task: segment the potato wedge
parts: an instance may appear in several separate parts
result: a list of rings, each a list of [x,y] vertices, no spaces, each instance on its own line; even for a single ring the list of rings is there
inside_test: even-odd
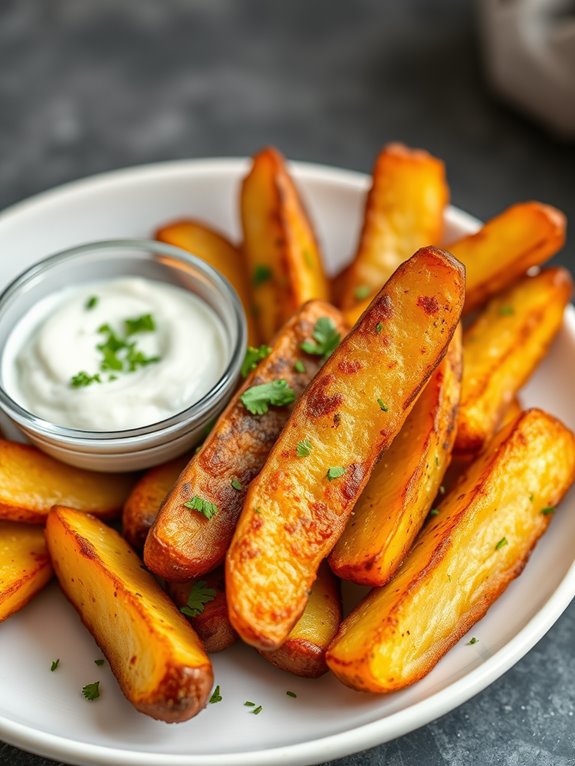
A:
[[[536,202],[527,202],[514,205],[486,223],[476,234],[466,236],[448,246],[449,251],[466,266],[466,290],[465,315],[477,308],[493,296],[511,285],[531,267],[541,264],[555,254],[565,242],[566,222],[564,214],[554,207]]]
[[[520,574],[534,545],[546,529],[552,515],[550,510],[560,501],[575,477],[575,436],[557,420],[539,410],[529,410],[502,430],[485,452],[470,468],[464,479],[440,506],[438,515],[427,525],[397,574],[386,587],[374,589],[343,623],[327,654],[328,666],[342,682],[356,689],[373,692],[392,692],[413,683],[428,673],[449,648],[479,620],[512,580]]]
[[[328,304],[319,301],[306,303],[280,331],[272,343],[271,352],[260,363],[233,398],[202,446],[182,473],[179,480],[166,498],[146,540],[144,555],[147,566],[158,575],[168,580],[181,581],[198,578],[223,562],[228,547],[251,480],[260,470],[289,415],[290,407],[272,407],[266,414],[251,414],[242,402],[242,395],[250,388],[284,379],[298,397],[322,365],[322,357],[306,354],[301,348],[302,343],[310,340],[318,319],[327,318],[341,335],[346,331],[339,311]],[[209,520],[197,510],[184,505],[195,497],[212,504],[217,512]]]
[[[456,440],[454,450],[459,455],[476,455],[494,434],[509,404],[519,389],[527,380],[545,354],[549,345],[560,328],[564,309],[572,293],[572,281],[568,271],[561,268],[549,268],[532,277],[525,277],[503,293],[495,297],[464,333],[464,370]]]
[[[514,205],[486,223],[476,234],[466,236],[448,246],[448,250],[466,267],[466,298],[464,314],[470,313],[499,292],[508,287],[527,272],[530,267],[543,263],[561,248],[565,240],[566,222],[563,213],[553,207],[536,202],[528,202]],[[368,300],[350,308],[343,313],[351,327],[368,306]]]
[[[400,264],[406,260],[420,247],[439,244],[442,239],[444,211],[449,200],[449,190],[446,182],[444,163],[424,151],[411,149],[399,144],[391,144],[383,148],[377,159],[373,170],[372,185],[367,197],[362,231],[357,251],[353,261],[342,277],[341,305],[344,310],[352,309],[367,299],[371,299],[381,288]]]
[[[7,521],[0,521],[0,623],[24,606],[48,583],[52,576],[52,569],[49,558],[43,529],[39,527]]]
[[[51,507],[56,504],[64,504],[106,518],[111,518],[119,514],[135,480],[134,475],[97,473],[70,466],[47,455],[34,447],[0,439],[0,519],[43,524]]]
[[[399,433],[374,469],[369,481],[354,509],[351,518],[329,558],[330,567],[341,578],[365,585],[383,585],[390,579],[409,551],[431,508],[450,460],[454,441],[461,384],[462,359],[461,332],[460,327],[453,337],[446,356],[437,368],[417,401]]]
[[[127,699],[141,712],[168,723],[186,721],[207,705],[213,681],[211,664],[196,633],[149,573],[125,540],[115,531],[93,516],[57,505],[47,517],[46,537],[52,562],[62,589],[101,648]]]
[[[342,617],[341,598],[339,584],[325,562],[320,567],[317,578],[312,587],[310,595],[302,615],[280,648],[270,652],[260,651],[261,656],[280,669],[302,677],[315,678],[320,677],[328,670],[325,658],[326,649],[337,633]]]
[[[244,241],[243,248],[251,277],[252,293],[261,340],[268,342],[279,328],[305,302],[312,299],[329,300],[329,286],[324,271],[317,241],[301,200],[281,154],[272,148],[266,148],[254,156],[252,168],[242,184],[240,202]]]
[[[237,248],[223,235],[203,222],[191,219],[182,219],[159,228],[155,233],[155,239],[184,249],[197,256],[219,271],[232,285],[236,291],[242,303],[246,316],[249,344],[255,346],[259,342],[257,329],[254,316],[246,265],[241,251]]]
[[[145,540],[163,501],[176,482],[179,476],[190,460],[190,455],[174,459],[147,471],[133,488],[124,505],[122,516],[122,532],[127,541],[140,553],[143,549]]]
[[[224,573],[221,567],[201,579],[179,583],[168,583],[168,592],[178,607],[186,609],[185,615],[202,641],[207,652],[214,653],[222,651],[230,646],[236,641],[237,636],[229,620],[225,592]]]
[[[257,479],[252,482],[226,561],[226,589],[232,624],[246,642],[264,650],[279,648],[302,613],[321,560],[328,555],[338,539],[380,453],[387,448],[400,429],[420,391],[442,359],[458,323],[464,298],[464,270],[451,256],[434,248],[424,248],[399,267],[351,333],[345,338],[299,400]]]

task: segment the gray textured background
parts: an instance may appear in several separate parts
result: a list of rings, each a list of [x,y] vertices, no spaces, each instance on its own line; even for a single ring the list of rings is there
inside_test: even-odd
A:
[[[0,208],[65,181],[112,168],[172,158],[245,155],[265,144],[275,144],[290,158],[316,161],[367,171],[381,143],[396,139],[429,149],[446,160],[454,202],[485,219],[516,200],[536,198],[555,204],[575,220],[575,148],[561,144],[498,103],[489,95],[481,76],[472,6],[462,0],[305,0],[135,0],[1,0],[0,5]],[[575,610],[573,605],[530,654],[490,688],[451,714],[397,741],[337,762],[341,766],[456,766],[473,762],[477,766],[567,766],[575,763]],[[50,762],[0,744],[0,765],[46,766]],[[557,260],[574,268],[568,249]]]

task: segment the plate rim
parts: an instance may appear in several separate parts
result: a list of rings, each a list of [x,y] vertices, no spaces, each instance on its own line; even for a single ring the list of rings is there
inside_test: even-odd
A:
[[[575,594],[575,559],[558,585],[542,607],[511,640],[477,667],[458,680],[420,701],[378,720],[362,724],[338,733],[283,746],[235,753],[175,754],[111,747],[77,741],[17,722],[0,715],[0,736],[6,743],[43,756],[68,761],[81,766],[101,766],[108,763],[117,766],[156,766],[160,762],[165,766],[266,766],[270,763],[301,766],[341,757],[378,745],[404,735],[436,719],[459,706],[483,690],[518,662],[549,630],[569,605]],[[225,176],[247,170],[249,158],[219,157],[213,158],[174,160],[115,169],[71,181],[26,198],[0,211],[0,227],[34,211],[35,207],[61,203],[68,196],[87,189],[95,191],[110,184],[130,184],[145,177],[186,176],[191,172]],[[295,161],[288,163],[298,179],[332,183],[365,192],[369,187],[369,176],[360,172],[317,163]],[[456,225],[471,229],[481,225],[477,218],[451,205],[447,209],[447,218]],[[575,309],[570,303],[565,313],[562,328],[575,341]]]

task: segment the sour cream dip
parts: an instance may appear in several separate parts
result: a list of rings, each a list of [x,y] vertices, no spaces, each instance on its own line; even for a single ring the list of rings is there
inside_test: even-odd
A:
[[[2,373],[5,389],[11,398],[31,413],[59,426],[90,431],[117,431],[147,426],[169,418],[199,401],[217,382],[225,371],[230,353],[229,344],[223,324],[212,308],[193,293],[177,286],[138,277],[124,277],[62,289],[41,300],[17,323],[9,337],[3,354]]]

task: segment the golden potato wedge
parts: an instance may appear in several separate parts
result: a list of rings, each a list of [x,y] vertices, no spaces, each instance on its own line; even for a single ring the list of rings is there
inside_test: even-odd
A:
[[[317,578],[313,585],[305,608],[302,615],[289,634],[285,642],[277,649],[271,652],[260,651],[261,656],[280,669],[303,677],[314,678],[321,677],[328,669],[325,660],[326,649],[335,636],[342,620],[340,585],[325,562],[320,567]]]
[[[124,505],[122,516],[122,531],[125,538],[137,551],[141,552],[150,528],[156,517],[162,502],[175,483],[190,459],[189,455],[172,460],[147,471],[133,488]]]
[[[63,504],[106,518],[111,518],[119,514],[135,480],[133,474],[109,474],[92,472],[67,465],[47,455],[34,447],[0,439],[0,519],[43,524],[51,507],[56,504]]]
[[[466,301],[463,314],[473,311],[490,298],[511,285],[528,271],[530,267],[543,263],[561,248],[565,240],[566,222],[563,213],[553,207],[536,202],[528,202],[514,205],[486,223],[476,234],[466,236],[448,246],[448,250],[466,267]],[[347,322],[352,326],[370,303],[367,299],[343,312]]]
[[[532,277],[525,277],[503,293],[495,297],[464,333],[464,367],[457,433],[454,450],[459,455],[477,455],[496,431],[506,409],[518,390],[527,380],[545,354],[549,345],[560,328],[564,309],[572,293],[572,281],[568,271],[561,268],[549,268]]]
[[[392,692],[413,683],[428,673],[449,648],[481,618],[514,577],[520,574],[534,545],[547,527],[553,510],[575,478],[575,436],[557,420],[539,410],[530,410],[503,429],[469,470],[464,479],[439,507],[439,513],[425,528],[395,577],[383,588],[376,588],[344,621],[327,654],[328,666],[342,682],[356,689],[373,692]]]
[[[0,521],[0,623],[27,604],[48,582],[52,576],[52,569],[49,558],[43,529],[39,527],[7,521]]]
[[[242,184],[240,202],[244,241],[243,248],[251,276],[252,293],[261,340],[268,342],[281,325],[305,302],[312,299],[329,300],[329,286],[324,271],[317,241],[301,200],[281,154],[272,148],[266,148],[254,156],[252,168]]]
[[[259,342],[251,298],[247,268],[241,251],[232,244],[227,238],[210,226],[200,221],[189,219],[182,219],[166,225],[158,229],[154,235],[157,240],[182,248],[199,257],[225,276],[235,289],[243,305],[246,317],[248,333],[248,342],[254,346]]]
[[[225,590],[224,573],[221,567],[200,579],[179,583],[174,582],[168,584],[168,592],[176,604],[183,612],[202,641],[207,653],[214,653],[222,651],[230,646],[236,641],[237,635],[229,621]]]
[[[358,247],[354,260],[342,276],[341,307],[345,310],[352,309],[367,299],[371,299],[381,288],[400,264],[406,260],[420,247],[440,244],[442,237],[444,211],[449,200],[449,190],[446,182],[444,163],[424,151],[411,149],[399,144],[391,144],[383,148],[377,159],[373,170],[372,185],[367,197],[362,230]]]
[[[191,626],[145,568],[127,542],[115,531],[93,516],[57,505],[47,516],[46,537],[52,562],[61,587],[104,653],[124,695],[141,712],[167,722],[182,722],[194,716],[207,704],[213,682],[212,667],[199,639]]]
[[[228,547],[251,480],[258,473],[289,415],[290,407],[271,407],[265,414],[252,414],[241,400],[245,393],[253,387],[284,380],[297,398],[320,368],[322,361],[320,356],[307,354],[300,346],[310,339],[318,321],[327,319],[338,334],[346,332],[339,310],[326,303],[315,301],[304,305],[280,331],[272,343],[270,353],[259,364],[232,399],[202,446],[182,473],[178,481],[166,498],[146,540],[144,555],[147,566],[158,575],[168,580],[181,581],[198,578],[223,562]],[[196,498],[216,511],[209,519],[199,510],[190,507]]]
[[[443,357],[457,325],[464,299],[464,269],[449,255],[434,248],[424,248],[399,267],[351,333],[345,338],[299,400],[259,475],[252,481],[226,561],[226,587],[231,623],[246,642],[264,650],[279,648],[302,613],[321,560],[328,555],[338,539],[379,455],[397,435],[417,396]]]
[[[565,238],[566,224],[565,215],[555,208],[538,202],[527,202],[511,206],[498,216],[490,220],[476,233],[465,237],[449,245],[448,250],[465,265],[467,282],[466,291],[465,314],[475,309],[497,293],[511,285],[531,267],[543,263],[562,248]]]
[[[379,461],[355,507],[348,523],[329,558],[330,567],[341,578],[365,585],[383,585],[390,579],[409,551],[431,508],[450,460],[454,441],[461,384],[462,357],[461,332],[459,327],[452,340],[446,356],[433,374],[394,441]]]

